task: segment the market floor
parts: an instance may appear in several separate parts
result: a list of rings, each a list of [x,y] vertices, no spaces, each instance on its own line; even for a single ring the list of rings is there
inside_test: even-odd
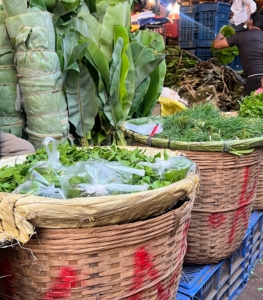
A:
[[[248,282],[241,294],[238,296],[237,300],[263,300],[263,259],[261,259],[261,262],[257,264],[256,268],[251,272],[249,281]]]

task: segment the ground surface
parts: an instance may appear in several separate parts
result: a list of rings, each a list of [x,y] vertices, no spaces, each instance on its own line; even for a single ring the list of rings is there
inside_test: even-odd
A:
[[[237,299],[238,300],[263,300],[263,259],[261,259],[261,262],[257,264],[256,268],[251,272],[249,281],[248,282],[244,289]]]

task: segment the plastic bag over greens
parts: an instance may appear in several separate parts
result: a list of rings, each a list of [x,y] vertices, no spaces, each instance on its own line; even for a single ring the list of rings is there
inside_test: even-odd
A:
[[[111,168],[102,162],[100,161],[94,161],[90,160],[92,161],[79,162],[69,168],[66,174],[61,177],[61,186],[66,198],[84,197],[91,196],[101,196],[118,194],[122,194],[134,192],[144,191],[148,189],[148,185],[138,185],[124,184],[118,174]]]
[[[45,148],[48,155],[48,161],[40,161],[33,165],[27,172],[26,177],[26,181],[15,189],[13,193],[31,194],[39,196],[42,196],[54,198],[65,199],[62,191],[60,188],[60,176],[68,169],[60,163],[59,158],[59,153],[57,149],[57,144],[56,140],[50,137],[44,138],[43,144]],[[49,144],[51,144],[51,150]]]
[[[185,178],[189,173],[194,171],[196,167],[196,165],[194,162],[183,156],[173,156],[175,157],[171,157],[167,160],[156,159],[155,163],[142,162],[140,163],[141,165],[151,167],[153,171],[154,171],[159,175],[161,179],[166,180],[172,182],[176,182]]]

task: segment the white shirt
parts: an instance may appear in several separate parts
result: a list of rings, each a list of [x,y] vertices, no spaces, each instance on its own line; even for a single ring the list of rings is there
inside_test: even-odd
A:
[[[234,14],[234,15],[230,21],[230,22],[236,24],[234,25],[238,25],[250,19],[250,14],[251,14],[256,11],[257,5],[256,7],[256,3],[252,0],[234,0],[232,6],[231,5],[231,10]]]

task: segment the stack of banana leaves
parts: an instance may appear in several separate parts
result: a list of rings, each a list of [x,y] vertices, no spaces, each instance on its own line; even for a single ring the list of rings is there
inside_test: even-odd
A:
[[[17,50],[17,66],[18,72],[21,76],[19,80],[23,101],[27,115],[27,132],[34,134],[44,134],[36,131],[38,127],[47,130],[52,137],[51,127],[55,128],[53,134],[60,132],[64,137],[67,133],[67,120],[65,112],[65,102],[67,107],[70,132],[74,137],[76,142],[83,146],[91,145],[126,144],[125,140],[119,128],[119,124],[129,118],[144,117],[149,116],[157,101],[162,89],[166,70],[165,57],[164,51],[165,47],[162,36],[154,31],[146,30],[130,34],[130,22],[133,5],[133,0],[122,0],[116,1],[98,0],[3,0],[4,7],[8,18],[6,23],[10,38]],[[52,73],[54,83],[42,82],[43,89],[35,91],[30,82],[35,86],[36,79],[42,76],[48,77]],[[56,123],[49,119],[55,115],[59,118]],[[57,110],[52,112],[47,109],[56,106]],[[53,28],[50,23],[52,14]],[[45,117],[39,119],[40,114]],[[41,103],[37,102],[41,97]],[[29,124],[33,126],[30,130]]]
[[[204,61],[196,65],[195,67],[185,71],[181,77],[181,85],[178,91],[179,96],[185,99],[187,99],[190,106],[194,103],[201,103],[212,102],[223,111],[239,110],[239,101],[241,100],[245,82],[241,75],[237,73],[228,66],[224,66],[215,58],[213,58],[208,61]]]
[[[17,73],[23,106],[26,114],[27,124],[26,130],[28,134],[28,139],[37,149],[47,135],[59,139],[67,136],[69,128],[66,98],[63,91],[62,78],[62,74],[60,68],[60,62],[57,54],[55,51],[55,33],[51,14],[46,11],[42,11],[37,7],[27,7],[27,0],[2,0],[7,18],[5,22],[10,40],[16,52],[15,57]]]
[[[14,60],[14,55],[15,53],[13,49],[6,31],[5,24],[4,24],[6,17],[5,13],[1,9],[4,7],[0,7],[0,73],[0,131],[4,131],[8,133],[11,133],[19,137],[22,137],[23,133],[24,118],[19,101],[19,97],[17,100],[17,87],[18,83],[16,70]]]

